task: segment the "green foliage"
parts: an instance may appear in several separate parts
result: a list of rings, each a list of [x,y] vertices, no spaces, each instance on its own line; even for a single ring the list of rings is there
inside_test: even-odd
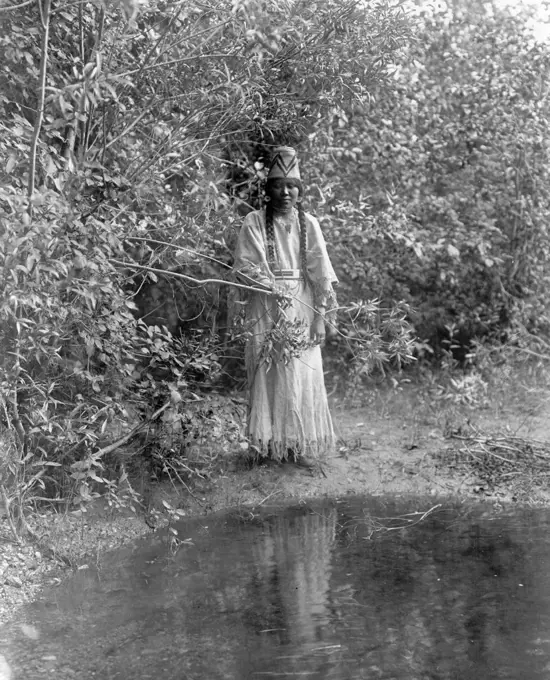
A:
[[[345,301],[372,295],[389,304],[403,300],[412,307],[408,316],[420,340],[418,352],[438,351],[452,326],[457,343],[467,346],[473,337],[515,337],[517,328],[525,327],[532,333],[547,332],[548,222],[550,203],[548,176],[548,101],[545,75],[550,65],[548,45],[536,42],[529,31],[528,16],[511,16],[505,9],[486,13],[479,2],[474,23],[466,5],[455,3],[455,9],[425,14],[416,39],[395,66],[393,88],[376,91],[373,104],[342,106],[326,124],[320,121],[312,152],[319,161],[312,174],[312,197],[319,211],[325,211],[324,225],[342,282],[342,297]]]

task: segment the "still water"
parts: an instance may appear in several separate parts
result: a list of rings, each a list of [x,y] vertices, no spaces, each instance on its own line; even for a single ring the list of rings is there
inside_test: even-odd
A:
[[[550,679],[550,512],[532,509],[506,514],[481,506],[471,508],[447,502],[435,507],[433,500],[354,499],[309,504],[281,509],[244,510],[178,524],[180,538],[190,539],[176,550],[165,533],[104,557],[102,563],[81,571],[20,612],[17,619],[0,629],[0,651],[11,667],[14,680],[32,680],[36,678],[138,680],[268,680],[277,678],[323,680],[387,680]]]

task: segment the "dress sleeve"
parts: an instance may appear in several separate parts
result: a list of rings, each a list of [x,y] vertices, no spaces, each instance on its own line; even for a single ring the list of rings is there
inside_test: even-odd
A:
[[[238,236],[235,251],[233,270],[235,277],[242,283],[251,284],[256,283],[270,287],[275,281],[267,263],[264,230],[260,211],[255,211],[246,216]]]
[[[315,305],[325,307],[327,312],[337,307],[336,296],[334,290],[334,286],[338,281],[328,255],[326,244],[319,223],[316,218],[306,213],[308,242],[307,249],[307,265],[309,277],[313,287],[313,297]]]

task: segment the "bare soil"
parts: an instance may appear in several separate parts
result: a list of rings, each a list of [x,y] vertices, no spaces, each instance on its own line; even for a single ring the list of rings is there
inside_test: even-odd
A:
[[[248,505],[314,497],[335,497],[351,494],[381,495],[390,494],[482,499],[497,503],[524,503],[542,505],[550,504],[550,497],[545,484],[531,484],[524,477],[516,483],[481,474],[471,465],[460,463],[460,453],[469,447],[476,435],[513,437],[521,444],[536,441],[548,444],[550,457],[550,397],[544,375],[526,384],[504,382],[487,389],[487,394],[468,395],[425,385],[419,387],[406,383],[396,388],[386,386],[373,389],[364,396],[362,405],[353,405],[345,398],[333,398],[331,409],[338,441],[336,454],[323,467],[324,474],[312,474],[291,464],[257,466],[249,470],[233,460],[219,477],[197,488],[196,499],[189,498],[186,507],[192,513],[217,511],[237,505]]]
[[[491,385],[478,380],[449,382],[443,387],[439,381],[423,379],[420,388],[406,381],[391,387],[386,385],[368,388],[354,403],[342,397],[332,397],[332,411],[338,442],[336,454],[323,466],[323,473],[314,473],[291,464],[246,467],[237,453],[227,454],[210,480],[200,480],[190,492],[162,484],[154,488],[150,504],[161,517],[165,501],[188,516],[206,514],[244,505],[252,511],[261,505],[318,497],[340,497],[350,494],[378,495],[383,494],[422,495],[438,499],[458,496],[468,502],[485,501],[498,507],[512,503],[550,505],[550,495],[541,476],[509,473],[493,480],[459,455],[471,444],[472,432],[479,438],[489,433],[513,437],[519,447],[533,440],[549,446],[550,468],[550,421],[548,417],[550,393],[547,389],[546,373],[540,371],[523,381],[509,371],[492,379]],[[0,519],[0,624],[8,620],[19,606],[36,597],[44,586],[60,583],[67,572],[101,562],[103,553],[155,530],[150,515],[114,512],[98,503],[86,512],[45,513],[34,520],[34,529],[47,538],[47,551],[35,545],[19,545],[12,541],[6,519]],[[495,453],[494,462],[498,462],[500,455]]]

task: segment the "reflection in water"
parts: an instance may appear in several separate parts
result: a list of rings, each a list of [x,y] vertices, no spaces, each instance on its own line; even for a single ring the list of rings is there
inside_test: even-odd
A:
[[[321,645],[325,638],[330,622],[329,599],[332,550],[336,532],[337,513],[335,508],[328,508],[318,512],[305,511],[290,518],[281,515],[273,521],[268,530],[253,546],[253,563],[256,567],[248,597],[248,613],[261,611],[270,615],[263,620],[260,630],[252,615],[251,633],[260,636],[254,654],[246,657],[242,673],[247,672],[251,676],[276,677],[281,674],[290,675],[307,671],[309,675],[321,670],[325,657],[321,653],[328,645]],[[275,640],[283,652],[274,657],[272,653]]]
[[[269,529],[253,547],[253,563],[257,571],[254,578],[255,592],[250,593],[252,602],[260,601],[277,602],[278,620],[274,620],[272,628],[276,630],[278,623],[282,634],[278,637],[282,643],[295,642],[313,642],[320,639],[322,629],[327,623],[328,618],[327,599],[329,591],[332,546],[335,538],[336,512],[334,508],[323,513],[306,513],[289,521],[284,517],[277,517]]]
[[[422,501],[406,504],[372,499],[301,507],[249,519],[236,514],[181,525],[180,535],[191,535],[194,542],[173,556],[161,537],[110,556],[98,574],[91,570],[80,572],[40,603],[26,608],[19,621],[0,629],[0,652],[11,666],[14,680],[31,680],[49,675],[61,680],[97,678],[117,680],[260,680],[264,678],[312,678],[316,680],[465,680],[470,678],[524,680],[550,678],[550,544],[548,540],[549,515],[533,511],[492,517],[455,508],[442,509],[411,528],[387,532],[398,515],[430,506]],[[35,636],[24,635],[25,629],[37,631]]]

